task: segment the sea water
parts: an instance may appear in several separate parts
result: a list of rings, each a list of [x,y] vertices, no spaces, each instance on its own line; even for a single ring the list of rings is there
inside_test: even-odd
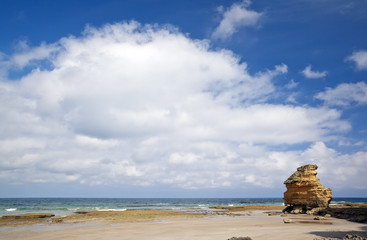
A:
[[[206,212],[211,211],[209,206],[230,206],[253,205],[283,205],[284,202],[282,198],[0,198],[0,216],[7,215],[30,213],[52,213],[58,216],[65,216],[73,214],[77,211],[89,210],[102,211],[124,211],[128,209],[146,209],[169,210],[185,212]],[[332,204],[340,204],[343,202],[352,202],[367,203],[367,198],[333,198]]]

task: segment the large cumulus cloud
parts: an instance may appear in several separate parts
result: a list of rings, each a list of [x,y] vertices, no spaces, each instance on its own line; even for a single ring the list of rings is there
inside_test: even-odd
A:
[[[169,185],[184,188],[206,188],[246,186],[257,186],[270,187],[281,181],[300,164],[309,162],[301,156],[312,150],[291,151],[290,147],[296,144],[307,144],[313,150],[317,146],[328,149],[322,141],[327,142],[350,129],[349,123],[340,119],[341,112],[334,109],[269,103],[268,99],[277,90],[273,83],[274,79],[287,73],[287,66],[282,64],[255,74],[250,74],[245,63],[232,52],[224,49],[211,49],[209,41],[192,39],[171,26],[141,25],[135,21],[104,26],[100,28],[87,27],[82,35],[62,38],[58,42],[34,47],[26,47],[10,56],[2,57],[2,76],[15,69],[22,72],[26,66],[32,70],[18,79],[12,80],[3,77],[0,82],[1,113],[0,126],[0,178],[10,183],[35,182],[76,182],[84,184],[105,184],[120,183],[147,186]],[[356,163],[367,160],[356,155]],[[333,152],[340,159],[344,157]],[[315,158],[314,162],[321,162]]]

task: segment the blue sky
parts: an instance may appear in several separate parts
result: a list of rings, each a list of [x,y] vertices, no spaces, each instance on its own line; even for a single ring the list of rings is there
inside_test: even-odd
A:
[[[334,196],[367,197],[367,106],[367,0],[336,0],[180,1],[146,0],[124,1],[16,1],[0,0],[0,151],[0,197],[282,197],[285,190],[283,181],[301,165],[315,162],[319,167],[318,176],[324,185],[333,189]]]

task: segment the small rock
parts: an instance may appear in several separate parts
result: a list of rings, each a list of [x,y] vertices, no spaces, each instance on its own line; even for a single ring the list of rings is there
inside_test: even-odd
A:
[[[249,237],[233,237],[228,239],[226,240],[253,240]]]
[[[355,235],[348,234],[344,236],[343,240],[367,240],[367,238],[366,238],[356,235]]]
[[[283,222],[286,223],[292,223],[292,219],[283,219]]]
[[[318,216],[313,219],[315,220],[325,220],[325,217]]]
[[[295,209],[290,212],[293,214],[298,214],[302,213],[302,210],[300,209]]]
[[[278,212],[272,212],[268,213],[268,216],[280,215],[282,213]]]

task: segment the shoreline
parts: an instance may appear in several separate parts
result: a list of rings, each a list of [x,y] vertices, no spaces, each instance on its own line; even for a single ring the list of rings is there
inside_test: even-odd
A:
[[[158,240],[171,239],[226,240],[232,237],[249,237],[254,240],[267,239],[278,240],[282,239],[303,240],[309,240],[328,238],[341,239],[347,234],[355,234],[367,238],[367,224],[353,222],[343,219],[339,219],[329,216],[317,219],[313,215],[299,214],[283,214],[281,211],[285,206],[265,205],[246,205],[242,206],[213,206],[212,209],[218,214],[187,213],[171,211],[157,210],[96,211],[81,211],[77,214],[61,218],[37,213],[43,217],[38,218],[29,214],[28,220],[14,217],[0,221],[0,239],[9,240],[31,240],[50,239],[61,240],[73,238],[78,240],[101,239],[114,240],[143,239]],[[285,223],[285,219],[289,219],[290,223]]]
[[[37,224],[77,223],[96,222],[118,223],[121,222],[137,222],[155,220],[160,218],[164,219],[181,218],[209,217],[212,216],[249,216],[254,211],[276,211],[280,214],[285,207],[278,205],[244,205],[240,206],[212,206],[205,210],[192,208],[193,211],[180,211],[170,210],[148,209],[125,209],[121,211],[112,210],[84,211],[75,211],[73,214],[65,216],[55,216],[55,214],[39,212],[35,213],[17,214],[3,215],[5,216],[0,217],[0,227],[9,226],[19,226]]]
[[[47,222],[24,225],[10,225],[0,227],[0,239],[9,240],[15,240],[22,239],[27,240],[50,239],[60,240],[69,239],[85,240],[94,239],[122,240],[135,239],[165,240],[171,239],[226,240],[232,237],[249,237],[254,240],[267,239],[281,240],[279,239],[306,240],[321,239],[327,237],[340,239],[347,234],[356,234],[367,238],[367,224],[351,222],[346,220],[330,217],[320,220],[315,220],[314,216],[304,214],[300,215],[289,214],[283,215],[270,213],[280,213],[279,210],[252,209],[245,210],[233,209],[220,212],[225,214],[213,215],[193,214],[153,210],[133,210],[121,212],[87,212],[76,215],[78,217],[69,218],[57,223]],[[290,224],[284,223],[284,219],[292,219]]]
[[[242,205],[240,206],[211,206],[206,210],[192,208],[193,211],[180,211],[172,210],[150,209],[125,209],[117,211],[113,209],[107,210],[89,211],[75,211],[73,214],[64,216],[55,216],[55,214],[38,212],[32,213],[4,215],[0,217],[0,227],[8,226],[27,225],[42,223],[54,224],[64,222],[90,222],[94,221],[99,222],[129,222],[153,220],[160,218],[184,217],[188,218],[193,217],[218,216],[224,215],[229,216],[248,216],[254,211],[261,211],[270,215],[295,215],[288,213],[283,213],[286,206],[274,205]],[[367,203],[351,203],[347,202],[342,205],[335,205],[320,210],[312,215],[317,215],[347,219],[352,221],[366,223],[367,221]]]

